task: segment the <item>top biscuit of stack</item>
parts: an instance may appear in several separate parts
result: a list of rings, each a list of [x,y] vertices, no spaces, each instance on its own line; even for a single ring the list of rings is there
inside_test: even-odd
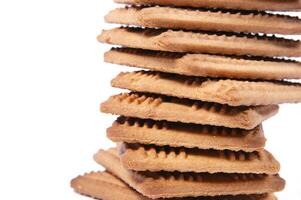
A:
[[[294,11],[301,10],[301,0],[263,0],[265,1],[259,0],[113,0],[117,3],[135,4],[146,5],[164,5],[173,6],[196,7],[218,8],[229,9],[252,10],[262,10],[285,11]]]

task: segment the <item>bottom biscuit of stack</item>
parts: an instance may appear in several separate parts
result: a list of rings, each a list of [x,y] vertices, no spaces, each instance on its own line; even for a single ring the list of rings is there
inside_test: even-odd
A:
[[[112,200],[149,200],[151,199],[140,194],[130,187],[124,182],[115,176],[110,173],[105,171],[106,172],[94,172],[88,173],[82,176],[78,176],[78,177],[72,180],[71,184],[75,191],[83,195],[97,199]],[[271,194],[260,194],[258,195],[247,195],[229,196],[211,197],[195,198],[191,197],[183,198],[174,198],[170,199],[179,200],[191,200],[195,199],[204,200],[260,200],[276,200],[275,196]]]

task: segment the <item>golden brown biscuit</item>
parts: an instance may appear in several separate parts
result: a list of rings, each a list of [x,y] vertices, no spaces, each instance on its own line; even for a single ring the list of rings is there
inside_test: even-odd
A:
[[[301,79],[301,63],[291,60],[254,58],[246,57],[229,57],[205,54],[196,54],[176,53],[136,49],[124,48],[114,48],[107,52],[106,51],[104,58],[106,62],[122,65],[141,68],[170,73],[172,73],[190,76],[209,77],[218,77],[242,79],[280,80],[285,79]]]
[[[77,192],[83,195],[89,196],[93,198],[108,200],[149,200],[149,198],[143,196],[138,193],[132,189],[127,185],[119,179],[107,172],[92,172],[86,174],[82,176],[78,176],[71,181],[71,187]]]
[[[207,150],[199,149],[175,148],[167,146],[161,147],[150,145],[128,144],[123,143],[119,146],[122,165],[128,169],[136,171],[150,171],[154,172],[165,171],[172,172],[176,171],[180,172],[213,173],[241,173],[264,174],[277,174],[280,169],[280,165],[270,152],[264,150],[256,152],[247,153],[242,151],[236,152],[225,150],[227,151]]]
[[[301,84],[282,81],[275,82],[261,81],[248,81],[240,80],[218,79],[200,78],[159,72],[147,71],[136,71],[134,72],[126,72],[120,73],[117,77],[113,79],[111,83],[113,87],[121,88],[139,92],[143,92],[159,94],[208,102],[214,102],[222,104],[226,104],[232,106],[237,106],[264,105],[288,103],[296,103],[301,102]]]
[[[130,28],[116,28],[109,30],[104,30],[98,37],[98,41],[105,43],[124,46],[127,47],[161,51],[176,52],[184,52],[220,54],[231,55],[242,55],[265,56],[272,57],[276,56],[297,57],[301,56],[301,42],[287,39],[272,37],[252,35],[225,33],[193,32],[189,32],[173,30]]]
[[[174,6],[191,7],[204,8],[202,7],[209,8],[222,8],[229,9],[250,10],[266,10],[283,11],[287,11],[291,10],[292,11],[301,9],[301,1],[299,0],[242,0],[113,0],[117,3],[135,4],[150,5],[163,5]]]
[[[118,8],[107,14],[105,18],[106,22],[119,24],[140,26],[150,28],[162,28],[179,29],[194,30],[217,31],[240,32],[275,34],[288,34],[292,35],[301,33],[301,21],[299,18],[282,15],[269,14],[264,12],[250,11],[208,10],[200,10],[183,8],[161,7],[134,7]]]
[[[238,107],[230,107],[230,106],[213,103],[208,103],[204,102],[157,95],[134,93],[126,93],[124,94],[114,95],[105,102],[101,104],[101,111],[105,113],[109,113],[145,119],[164,120],[175,122],[191,123],[216,126],[222,126],[232,128],[253,129],[264,121],[277,113],[279,107],[276,105],[258,106],[248,107],[244,106]]]
[[[110,200],[151,200],[151,199],[140,194],[116,177],[107,172],[90,172],[92,173],[87,173],[83,176],[79,176],[71,181],[71,187],[77,192],[83,195],[89,196],[93,198],[99,199]],[[276,197],[272,194],[260,194],[258,195],[249,195],[227,196],[212,197],[182,198],[173,198],[168,200],[192,200],[196,199],[201,200],[276,200]]]
[[[249,152],[262,150],[264,148],[266,140],[264,136],[263,130],[261,125],[251,130],[233,129],[223,127],[205,126],[194,124],[177,123],[164,121],[158,121],[124,117],[119,117],[107,131],[107,135],[112,141],[117,142],[148,144],[154,144],[158,146],[163,146],[167,145],[173,147],[197,148],[202,149],[228,150],[235,151],[242,151]]]

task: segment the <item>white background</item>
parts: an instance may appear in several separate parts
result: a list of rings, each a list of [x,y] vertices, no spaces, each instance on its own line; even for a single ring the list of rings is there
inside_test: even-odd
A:
[[[86,1],[82,0],[0,0],[0,199],[6,200],[13,199],[86,199],[72,192],[69,186],[69,180],[80,174],[101,168],[92,159],[92,155],[100,148],[106,148],[113,145],[105,136],[105,130],[116,117],[99,113],[99,103],[118,91],[110,88],[110,80],[119,72],[129,68],[110,65],[102,62],[102,54],[109,46],[98,44],[96,40],[96,36],[104,26],[103,15],[115,5],[111,1],[95,0]],[[286,178],[287,184],[286,190],[279,195],[280,199],[300,200],[301,181],[300,146],[301,133],[300,122],[301,105],[283,105],[279,114],[264,124],[266,135],[268,139],[267,147],[282,164],[282,176]]]

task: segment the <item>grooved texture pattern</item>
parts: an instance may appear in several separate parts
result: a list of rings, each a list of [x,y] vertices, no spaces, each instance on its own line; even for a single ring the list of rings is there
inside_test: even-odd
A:
[[[231,128],[252,129],[259,125],[263,121],[272,116],[278,112],[278,105],[257,106],[249,107],[244,106],[238,107],[232,107],[225,105],[204,102],[157,95],[134,93],[125,93],[123,94],[115,95],[111,97],[105,102],[101,104],[101,110],[102,112],[115,114],[146,119],[165,120],[175,122],[191,123],[218,126],[222,126]]]
[[[84,195],[98,199],[113,200],[151,200],[149,197],[145,197],[140,194],[116,177],[107,172],[90,172],[92,173],[87,173],[83,176],[79,176],[71,181],[71,185],[74,189],[77,192]],[[275,196],[271,194],[259,194],[257,195],[246,195],[230,196],[208,197],[198,197],[197,200],[276,200]],[[195,198],[191,198],[173,198],[168,200],[195,200]]]
[[[215,174],[201,173],[180,173],[174,172],[170,173],[166,172],[137,172],[128,170],[121,165],[116,149],[111,149],[107,151],[101,150],[97,153],[94,156],[95,161],[102,165],[109,171],[121,179],[139,192],[150,198],[167,198],[188,196],[192,197],[207,196],[232,195],[255,194],[272,193],[283,189],[285,182],[278,175],[246,174],[223,174],[219,173]]]
[[[247,153],[242,151],[237,152],[229,151],[230,150],[221,151],[180,148],[173,148],[168,146],[160,147],[152,145],[126,144],[120,145],[121,160],[124,166],[129,169],[137,171],[164,171],[195,172],[202,173],[200,172],[217,173],[241,173],[264,174],[277,174],[280,169],[280,165],[270,153],[264,150],[256,152]]]
[[[230,150],[235,151],[242,151],[249,152],[261,150],[264,148],[265,143],[265,139],[261,125],[251,130],[233,129],[222,127],[206,126],[194,124],[178,123],[163,121],[156,121],[148,119],[144,119],[125,117],[122,116],[117,119],[110,128],[107,129],[107,135],[112,141],[117,142],[148,144],[154,144],[158,146],[163,146],[167,145],[173,147],[197,148],[202,149]]]

